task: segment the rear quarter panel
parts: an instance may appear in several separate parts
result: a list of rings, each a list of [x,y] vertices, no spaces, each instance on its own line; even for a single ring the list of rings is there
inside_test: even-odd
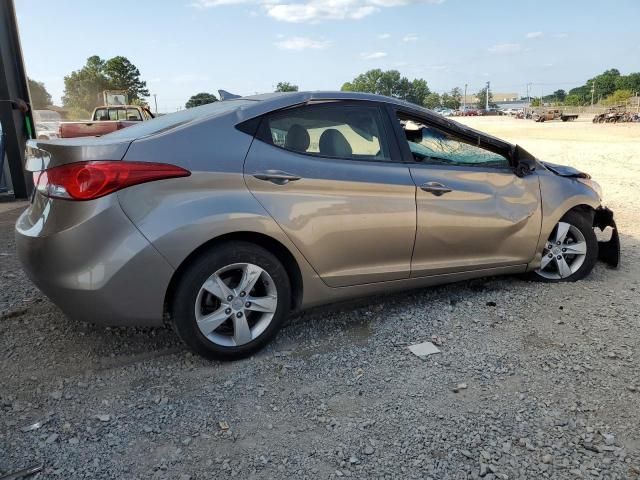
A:
[[[125,156],[125,160],[136,161],[164,162],[181,166],[192,172],[192,176],[137,185],[118,192],[118,197],[124,211],[141,232],[158,250],[174,268],[179,267],[191,253],[209,241],[229,233],[244,232],[262,233],[278,241],[286,247],[296,259],[304,277],[314,277],[315,273],[275,222],[247,189],[243,177],[243,163],[252,140],[251,136],[241,132],[235,128],[235,113],[193,125],[134,141]]]

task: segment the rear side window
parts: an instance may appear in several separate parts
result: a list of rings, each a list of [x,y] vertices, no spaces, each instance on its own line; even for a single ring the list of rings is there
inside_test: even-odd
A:
[[[384,161],[390,158],[380,110],[377,106],[330,103],[332,104],[315,105],[293,108],[267,116],[263,121],[259,138],[266,142],[290,151],[314,156],[358,160],[375,160]]]

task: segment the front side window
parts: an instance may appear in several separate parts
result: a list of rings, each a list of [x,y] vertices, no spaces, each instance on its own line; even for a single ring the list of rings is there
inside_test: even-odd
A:
[[[400,121],[410,149],[416,161],[427,164],[500,168],[509,168],[509,162],[504,156],[469,143],[447,132],[419,122],[415,120],[401,118]]]
[[[266,128],[262,139],[281,148],[295,152],[323,157],[368,160],[390,160],[389,151],[383,134],[384,130],[380,110],[375,106],[335,104],[315,105],[291,109],[266,117]]]

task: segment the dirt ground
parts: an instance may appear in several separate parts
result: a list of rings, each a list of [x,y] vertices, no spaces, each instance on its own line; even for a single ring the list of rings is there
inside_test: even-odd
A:
[[[527,282],[515,277],[490,278],[401,294],[304,314],[291,320],[272,345],[250,359],[233,363],[208,362],[187,352],[169,329],[104,328],[69,320],[25,278],[16,259],[12,228],[20,208],[0,208],[0,475],[39,463],[44,468],[37,478],[143,479],[266,478],[494,479],[575,478],[628,479],[640,476],[640,213],[640,124],[594,125],[589,121],[536,123],[529,121],[495,117],[461,119],[464,123],[519,144],[542,159],[579,168],[591,174],[602,185],[606,204],[614,210],[621,234],[623,264],[616,271],[599,264],[588,278],[576,283],[553,285]],[[412,355],[406,346],[433,338],[438,337],[442,352],[424,361]]]

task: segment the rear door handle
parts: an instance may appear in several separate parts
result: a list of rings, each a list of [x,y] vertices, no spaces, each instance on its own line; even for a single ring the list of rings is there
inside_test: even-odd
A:
[[[436,196],[440,196],[444,194],[452,191],[452,189],[440,183],[436,182],[427,182],[420,186],[423,191],[431,193]]]
[[[293,174],[278,170],[267,170],[263,172],[257,172],[252,175],[259,180],[269,181],[275,184],[280,185],[284,185],[292,181],[296,181],[301,179],[301,177]]]

